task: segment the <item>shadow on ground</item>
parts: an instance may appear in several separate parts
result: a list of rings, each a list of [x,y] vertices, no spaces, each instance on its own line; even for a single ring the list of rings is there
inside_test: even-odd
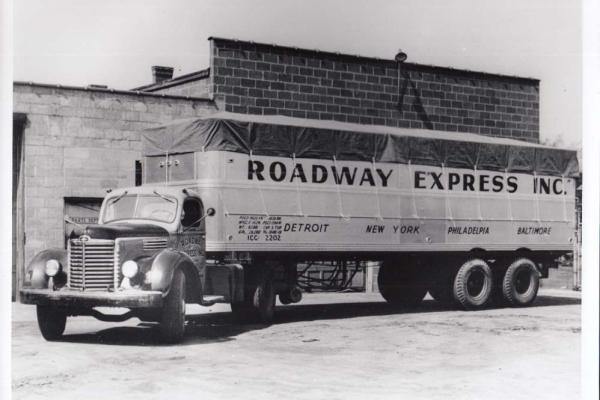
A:
[[[321,320],[330,320],[357,317],[420,313],[443,312],[456,312],[456,309],[449,309],[432,300],[426,300],[418,308],[400,309],[381,301],[302,305],[278,306],[273,323],[280,324]],[[185,338],[178,346],[231,341],[241,334],[266,328],[269,325],[259,324],[239,324],[228,311],[216,313],[191,315],[187,317],[187,322]],[[134,327],[115,327],[92,333],[65,335],[61,341],[65,342],[116,345],[156,346],[161,344],[156,324],[146,323],[141,323]],[[550,296],[539,296],[530,307],[543,307],[582,304],[579,298]],[[497,309],[503,307],[491,307]]]

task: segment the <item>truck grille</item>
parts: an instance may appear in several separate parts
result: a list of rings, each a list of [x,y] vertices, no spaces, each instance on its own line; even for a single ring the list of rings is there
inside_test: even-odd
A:
[[[165,249],[167,246],[168,239],[166,238],[151,238],[147,239],[143,239],[143,250],[146,251],[153,251]]]
[[[82,241],[78,239],[74,239],[69,241],[68,260],[69,265],[68,284],[70,288],[82,290],[97,291],[102,291],[115,288],[115,281],[117,277],[115,273],[115,257],[114,253],[115,245],[114,241],[110,240],[94,240]]]

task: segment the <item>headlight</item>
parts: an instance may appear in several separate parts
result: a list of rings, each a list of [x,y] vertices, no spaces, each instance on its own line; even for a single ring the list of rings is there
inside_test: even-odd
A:
[[[122,267],[122,271],[123,275],[127,278],[132,278],[137,274],[139,270],[138,265],[135,261],[131,260],[128,260],[123,263]]]
[[[45,270],[46,275],[50,277],[55,277],[53,276],[57,275],[61,268],[60,264],[57,260],[53,259],[49,259],[51,260],[46,261]]]

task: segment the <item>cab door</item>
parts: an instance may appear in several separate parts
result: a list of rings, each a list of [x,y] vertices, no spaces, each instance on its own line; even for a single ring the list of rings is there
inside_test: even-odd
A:
[[[199,271],[203,271],[206,258],[205,247],[205,240],[206,236],[205,227],[204,211],[202,203],[200,199],[193,197],[188,197],[184,201],[180,218],[180,225],[177,235],[177,249],[186,253],[194,262]]]

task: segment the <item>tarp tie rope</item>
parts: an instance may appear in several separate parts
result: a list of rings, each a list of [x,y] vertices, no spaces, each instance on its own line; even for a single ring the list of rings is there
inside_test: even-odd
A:
[[[167,150],[165,153],[165,185],[169,184],[168,183],[169,162],[169,153]]]
[[[218,195],[223,206],[223,211],[225,216],[229,216],[230,214],[227,208],[224,196],[223,197],[223,192],[224,188],[222,186],[218,191]]]
[[[409,159],[408,161],[409,179],[411,182],[412,180],[411,189],[413,208],[413,218],[418,219],[420,219],[417,206],[416,200],[416,196],[414,180],[414,176],[412,168],[411,160]]]
[[[377,211],[376,218],[381,221],[383,221],[383,217],[382,217],[380,200],[379,195],[379,190],[377,184],[375,184],[375,191],[377,203]],[[376,172],[375,157],[372,157],[372,167],[374,172]]]
[[[475,190],[477,201],[478,217],[480,221],[484,221],[483,220],[481,205],[481,198],[480,194],[478,190]],[[476,163],[474,166],[474,172],[476,177],[478,178],[478,167]]]
[[[300,216],[307,217],[307,216],[303,211],[301,195],[300,188],[298,183],[296,179],[295,181],[296,191],[297,200],[298,214]],[[292,153],[292,158],[294,166],[294,170],[296,165],[296,160],[295,153]]]
[[[257,180],[257,185],[259,193],[259,196],[263,207],[264,213],[268,218],[270,216],[267,209],[266,204],[264,197],[264,195],[262,189],[262,185],[260,184],[260,180]],[[252,150],[251,149],[249,153],[250,161],[254,163],[254,159]]]
[[[514,221],[513,213],[512,208],[512,199],[511,195],[507,189],[506,192],[507,208],[509,216],[509,217],[511,221]],[[504,168],[504,178],[505,186],[508,179],[508,169]]]
[[[535,203],[534,201],[535,207],[535,218],[539,224],[540,223],[541,223],[540,215],[539,196],[539,192],[540,184],[539,179],[535,170],[533,172],[534,189]]]
[[[451,197],[451,193],[446,186],[444,189],[444,194],[446,217],[448,220],[449,218],[452,223],[453,227],[456,227],[456,223],[454,219],[452,211],[451,200],[449,197]],[[442,176],[446,176],[446,171],[445,164],[443,163],[441,164]]]
[[[564,222],[568,222],[569,220],[568,216],[567,205],[565,181],[564,179],[565,177],[566,176],[562,175],[561,180],[562,188],[563,210]]]
[[[349,219],[349,217],[345,216],[343,212],[343,204],[342,197],[340,189],[341,182],[340,180],[340,184],[336,184],[336,190],[338,199],[339,215],[341,218],[345,219]],[[336,156],[334,154],[333,159],[334,166],[336,170],[337,172],[338,170]]]
[[[397,215],[401,220],[405,217],[402,213],[403,209],[402,208],[403,205],[404,191],[399,188],[402,188],[402,177],[401,164],[397,164],[398,180],[398,185],[396,190],[395,190],[398,201],[398,210]],[[401,235],[396,235],[397,237],[397,241],[398,243],[402,243]]]

